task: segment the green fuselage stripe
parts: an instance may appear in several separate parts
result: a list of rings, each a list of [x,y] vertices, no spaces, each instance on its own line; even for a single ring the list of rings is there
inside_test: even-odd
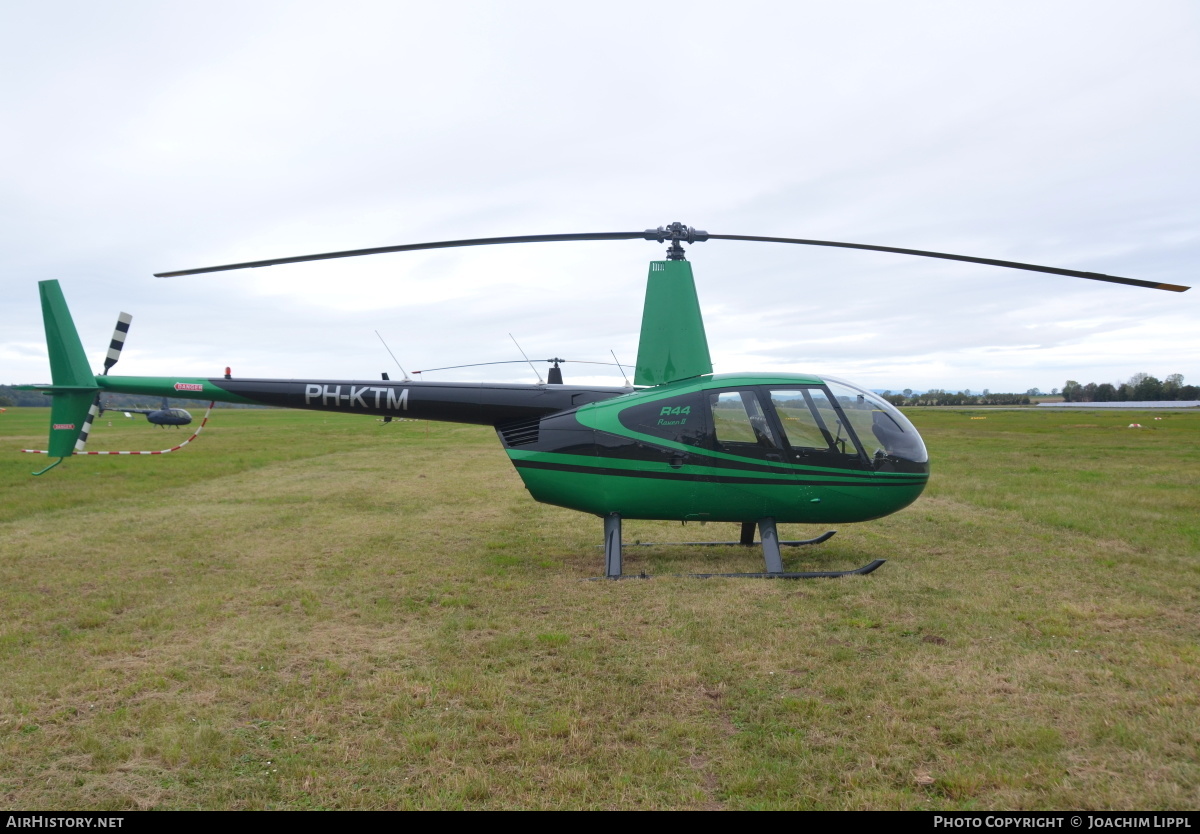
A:
[[[587,471],[610,474],[627,474],[636,478],[641,473],[660,473],[664,476],[678,475],[716,480],[753,475],[758,481],[795,483],[802,477],[804,483],[872,486],[890,484],[906,486],[926,483],[929,475],[912,473],[887,473],[811,467],[782,463],[753,461],[680,444],[659,443],[662,447],[680,448],[692,456],[719,458],[725,465],[684,464],[672,472],[663,472],[664,462],[644,460],[627,460],[561,453],[528,451],[508,448],[508,454],[514,465],[569,471]],[[739,475],[731,475],[731,470],[740,471]]]
[[[96,381],[102,391],[159,397],[198,399],[244,404],[260,404],[256,400],[235,394],[220,387],[213,378],[97,376]]]
[[[751,476],[731,474],[729,469],[713,470],[706,467],[692,467],[684,466],[674,471],[606,466],[557,463],[527,460],[522,461],[514,460],[514,466],[519,469],[534,469],[621,477],[652,478],[676,481],[694,481],[747,484],[863,487],[907,487],[924,485],[926,479],[922,477],[907,481],[880,481],[857,478],[853,480],[840,480],[835,477],[815,479],[801,479],[789,474]]]

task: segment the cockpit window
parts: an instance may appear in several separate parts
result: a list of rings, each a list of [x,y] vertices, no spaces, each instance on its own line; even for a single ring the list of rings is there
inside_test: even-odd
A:
[[[718,448],[736,454],[742,454],[747,447],[762,449],[779,449],[780,445],[755,393],[751,391],[728,391],[710,394],[714,430]]]
[[[860,454],[854,433],[849,430],[823,388],[815,387],[805,387],[797,389],[771,389],[771,397],[792,448],[807,455],[812,452],[826,452],[859,458]]]
[[[794,448],[825,450],[832,450],[834,440],[824,420],[820,418],[815,410],[814,395],[828,406],[828,401],[820,388],[810,392],[804,389],[771,389],[770,395],[785,435],[784,441]]]

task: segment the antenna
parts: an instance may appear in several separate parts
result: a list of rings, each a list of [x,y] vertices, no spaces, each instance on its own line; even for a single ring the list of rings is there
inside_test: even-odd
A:
[[[614,351],[610,349],[610,353],[613,357],[616,364],[623,376],[626,386],[627,387],[631,387],[628,379],[624,371],[623,367],[617,358]]]
[[[527,356],[515,339],[511,333],[509,333],[510,338],[514,343],[534,372],[539,384],[545,384],[533,363],[529,360]]]
[[[380,334],[378,330],[374,331],[387,351],[392,357],[403,374],[403,382],[411,382],[408,374],[400,364]]]

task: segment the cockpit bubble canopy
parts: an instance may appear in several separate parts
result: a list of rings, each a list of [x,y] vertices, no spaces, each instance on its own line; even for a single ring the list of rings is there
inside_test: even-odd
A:
[[[836,399],[864,450],[871,457],[889,456],[917,463],[928,463],[928,452],[914,425],[897,409],[877,394],[840,379],[824,376],[827,387]]]

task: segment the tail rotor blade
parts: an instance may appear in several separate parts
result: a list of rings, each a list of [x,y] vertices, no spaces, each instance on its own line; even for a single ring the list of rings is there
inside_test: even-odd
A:
[[[101,409],[101,400],[100,395],[98,392],[88,412],[75,444],[75,453],[80,454],[84,452],[90,431],[93,424]]]
[[[119,315],[105,360],[103,375],[107,375],[109,371],[117,362],[124,345],[132,319],[132,315],[122,311]]]

